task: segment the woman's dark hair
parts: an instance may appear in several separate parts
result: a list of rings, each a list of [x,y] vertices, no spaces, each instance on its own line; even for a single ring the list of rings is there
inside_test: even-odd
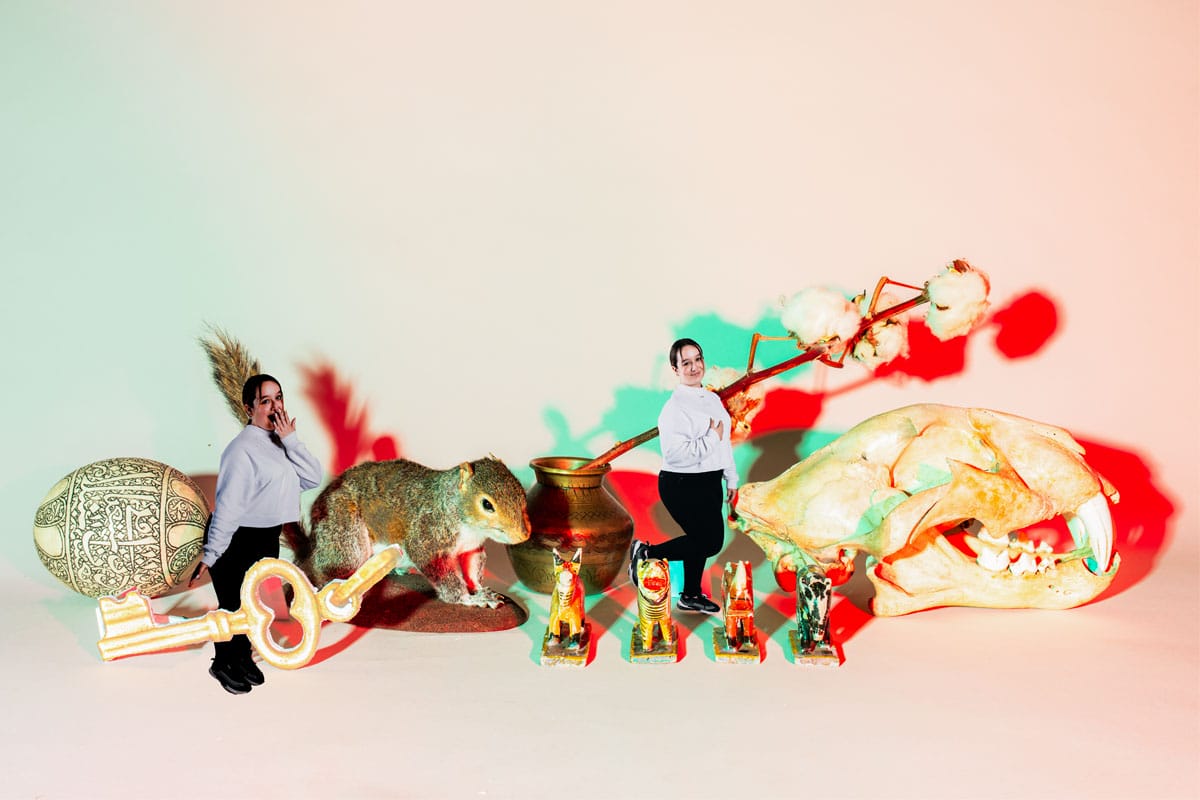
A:
[[[242,402],[244,407],[252,407],[254,401],[259,395],[259,391],[263,383],[268,382],[273,382],[281,386],[278,380],[271,375],[263,373],[252,376],[246,380],[243,386],[242,393]]]
[[[683,347],[692,346],[698,350],[700,358],[703,359],[703,351],[699,344],[694,340],[690,338],[682,338],[675,341],[670,348],[669,356],[671,368],[677,368],[679,354]]]

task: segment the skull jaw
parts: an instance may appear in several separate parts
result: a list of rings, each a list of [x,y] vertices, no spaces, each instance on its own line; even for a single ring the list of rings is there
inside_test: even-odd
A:
[[[898,616],[940,606],[961,606],[999,608],[1067,609],[1081,605],[1097,597],[1110,585],[1120,564],[1120,557],[1114,553],[1111,569],[1100,575],[1091,574],[1081,558],[1061,563],[1051,571],[1035,574],[1015,575],[1007,571],[991,572],[968,560],[943,538],[938,537],[929,546],[908,557],[881,562],[867,573],[876,591],[871,610],[875,616]]]

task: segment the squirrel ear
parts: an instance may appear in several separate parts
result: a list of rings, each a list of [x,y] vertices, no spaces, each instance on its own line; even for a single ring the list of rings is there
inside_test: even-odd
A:
[[[470,462],[464,462],[459,465],[459,487],[460,491],[465,489],[469,480],[474,473],[474,468]]]

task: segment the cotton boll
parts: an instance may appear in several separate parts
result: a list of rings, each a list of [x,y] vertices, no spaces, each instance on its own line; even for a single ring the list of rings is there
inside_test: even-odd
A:
[[[907,325],[901,320],[893,318],[872,326],[869,330],[855,345],[852,356],[870,370],[889,362],[898,357],[907,355],[909,348],[908,344]]]
[[[707,368],[704,383],[707,388],[714,391],[718,391],[730,385],[745,374],[735,368],[727,367],[714,366]]]
[[[861,319],[853,304],[835,291],[819,287],[810,287],[799,292],[786,303],[781,314],[781,324],[805,346],[835,340],[846,341],[857,333]]]
[[[989,305],[987,298],[990,286],[986,275],[961,261],[957,261],[929,281],[926,286],[930,301],[930,306],[925,319],[929,328],[939,340],[944,341],[967,334],[986,313]]]

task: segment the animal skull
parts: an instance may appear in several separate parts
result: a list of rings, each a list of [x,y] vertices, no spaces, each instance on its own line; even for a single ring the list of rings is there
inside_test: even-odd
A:
[[[938,606],[1071,608],[1094,598],[1111,583],[1121,560],[1112,551],[1113,532],[1108,503],[1120,499],[1114,487],[1083,460],[1083,449],[1065,430],[1000,412],[927,404],[906,407],[870,418],[772,480],[742,486],[736,503],[741,527],[772,561],[780,586],[792,592],[796,573],[813,564],[844,580],[858,551],[868,553],[869,577],[875,587],[874,614],[892,616]],[[1065,519],[1075,546],[1057,554],[1046,545],[1028,540],[1022,529],[1061,516]],[[960,530],[974,560],[945,538]]]

